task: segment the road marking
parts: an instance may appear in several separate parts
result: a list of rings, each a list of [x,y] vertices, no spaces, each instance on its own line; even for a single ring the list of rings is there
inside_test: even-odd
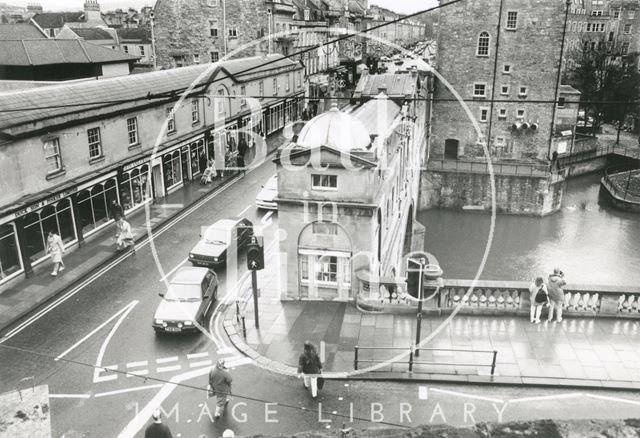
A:
[[[190,368],[194,368],[204,366],[208,366],[212,365],[212,360],[204,360],[206,361],[202,361],[190,363]]]
[[[495,398],[479,396],[472,394],[463,393],[459,392],[440,389],[434,388],[430,388],[430,391],[433,392],[462,397],[496,403],[506,403],[503,400]]]
[[[122,309],[117,312],[108,319],[103,323],[62,353],[53,360],[57,361],[65,356],[101,329],[108,324],[122,313],[129,311],[140,301],[134,300]]]
[[[569,394],[564,394],[548,396],[529,397],[512,399],[508,400],[509,403],[515,403],[535,401],[552,400],[556,400],[572,398],[577,398],[585,396],[583,393],[571,393]]]
[[[74,398],[87,399],[91,397],[91,395],[89,394],[49,394],[49,398]]]
[[[254,360],[248,357],[244,357],[233,361],[227,362],[226,366],[229,368],[233,368],[248,364],[250,364],[254,362]]]
[[[428,400],[428,387],[424,386],[419,386],[419,390],[418,392],[419,396],[419,400]]]
[[[128,368],[131,368],[143,366],[147,366],[148,365],[148,361],[144,360],[146,361],[131,362],[126,364],[127,369]]]
[[[163,384],[156,384],[152,385],[149,385],[137,387],[129,388],[118,390],[94,394],[94,398],[98,398],[113,395],[123,394],[126,393],[158,388],[163,386]]]
[[[221,355],[226,354],[233,354],[237,351],[235,348],[229,347],[225,347],[227,348],[224,348],[217,350],[217,354]]]
[[[192,359],[206,357],[210,354],[207,352],[202,352],[200,353],[195,353],[187,354],[187,357],[189,360]]]
[[[135,306],[132,301],[127,310],[122,313],[120,317],[116,322],[103,342],[99,351],[94,370],[94,375],[93,379],[94,383],[102,381],[113,380],[118,377],[115,375],[104,376],[104,378],[101,378],[100,373],[100,369],[103,357],[107,346],[113,336],[119,327],[125,319]],[[135,301],[136,304],[139,301]]]
[[[117,370],[118,366],[116,365],[110,365],[112,366],[107,366],[100,368],[94,368],[94,383],[111,381],[118,379],[118,374],[112,373],[104,375],[100,375],[101,372],[107,373]]]
[[[167,208],[180,209],[184,208],[184,204],[157,204],[156,206],[160,208]]]
[[[184,259],[181,262],[162,277],[160,278],[159,282],[163,282],[178,269],[182,266],[188,261],[188,257]]]
[[[251,205],[249,205],[243,209],[237,216],[238,217],[240,217],[245,213],[251,208]]]
[[[170,362],[174,362],[178,360],[179,359],[178,356],[174,356],[172,357],[160,358],[156,359],[156,363],[161,364]]]
[[[177,364],[179,365],[175,365],[163,367],[158,367],[156,371],[159,373],[164,372],[180,370],[181,369],[181,365]]]
[[[136,370],[127,372],[127,377],[132,377],[139,376],[148,375],[149,372],[148,369],[144,369],[142,370]]]

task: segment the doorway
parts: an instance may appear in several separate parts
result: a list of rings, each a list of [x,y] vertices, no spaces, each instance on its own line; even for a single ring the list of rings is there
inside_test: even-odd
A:
[[[445,142],[445,148],[444,153],[445,159],[451,159],[456,160],[458,159],[459,147],[459,141],[456,139],[446,139]]]

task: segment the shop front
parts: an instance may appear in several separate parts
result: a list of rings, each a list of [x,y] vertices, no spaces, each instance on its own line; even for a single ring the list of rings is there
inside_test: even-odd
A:
[[[134,211],[153,199],[153,179],[151,176],[149,158],[144,158],[123,166],[119,176],[119,193],[120,203],[126,212]]]

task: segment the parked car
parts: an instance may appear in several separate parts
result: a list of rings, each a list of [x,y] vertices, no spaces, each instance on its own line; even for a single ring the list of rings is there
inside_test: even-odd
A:
[[[277,205],[274,200],[277,196],[277,174],[271,176],[262,187],[255,200],[256,206],[261,209],[273,210],[277,210]]]
[[[253,226],[252,222],[245,218],[239,218],[237,219],[226,219],[220,220],[209,226],[203,226],[201,229],[200,240],[192,249],[189,253],[189,261],[195,266],[204,266],[209,267],[220,266],[226,264],[228,251],[232,245],[236,245],[238,251],[246,246],[250,242],[253,235]]]
[[[212,305],[217,300],[218,278],[212,269],[186,266],[179,268],[170,281],[168,290],[159,294],[162,298],[154,315],[153,326],[156,332],[185,332],[199,330],[195,323],[203,325],[206,317]]]

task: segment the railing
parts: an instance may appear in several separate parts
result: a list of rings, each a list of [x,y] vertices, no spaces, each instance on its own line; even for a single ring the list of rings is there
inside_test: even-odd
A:
[[[489,163],[480,161],[437,159],[430,159],[427,165],[427,170],[476,173],[489,174]],[[546,164],[526,163],[505,163],[500,162],[492,164],[493,173],[497,175],[529,176],[536,177],[548,177],[550,174],[549,170],[550,166]]]
[[[472,367],[486,367],[490,368],[490,373],[493,377],[495,371],[498,351],[494,350],[483,350],[455,349],[411,347],[368,347],[354,346],[354,370],[358,370],[358,366],[363,363],[374,364],[390,362],[388,364],[408,364],[408,372],[413,372],[415,365],[437,366]],[[424,361],[416,360],[421,351],[439,352],[491,354],[492,359],[490,364],[483,364],[463,362],[446,362]],[[408,361],[397,361],[389,362],[388,360],[372,359],[364,359],[360,358],[360,351],[368,351],[409,351]]]
[[[574,148],[569,155],[559,157],[559,162],[561,169],[568,165],[601,157],[614,154],[636,159],[640,159],[640,147],[623,146],[615,143],[609,143],[609,144],[592,148],[580,149],[576,151]]]
[[[640,193],[629,190],[630,181],[634,172],[640,173],[640,170],[636,168],[629,168],[629,166],[619,166],[615,167],[605,169],[605,174],[600,183],[609,191],[611,195],[623,201],[638,204],[640,204]],[[617,176],[622,176],[622,178],[618,178]]]

